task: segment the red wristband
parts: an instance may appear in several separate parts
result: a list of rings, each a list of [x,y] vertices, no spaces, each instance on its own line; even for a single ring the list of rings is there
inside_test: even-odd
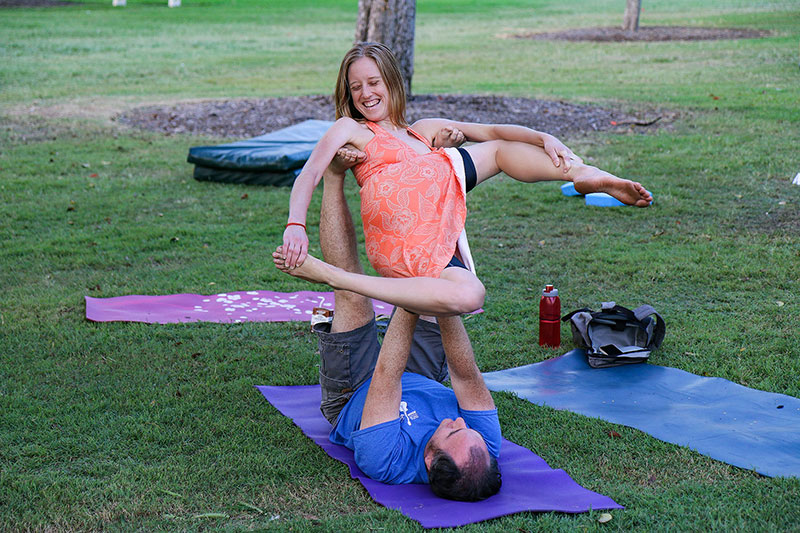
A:
[[[306,226],[304,224],[295,222],[288,222],[286,225],[287,229],[290,226],[299,226],[306,230]]]

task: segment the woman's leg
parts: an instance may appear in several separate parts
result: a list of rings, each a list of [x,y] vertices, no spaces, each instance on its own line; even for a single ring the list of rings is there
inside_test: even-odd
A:
[[[276,267],[288,274],[313,282],[326,284],[337,290],[346,290],[371,298],[377,298],[413,313],[422,315],[445,316],[459,315],[477,310],[484,304],[485,288],[478,278],[471,272],[458,266],[445,268],[439,278],[422,277],[404,278],[387,278],[350,272],[327,263],[309,255],[303,264],[293,269],[285,269],[283,250],[279,247],[272,255]]]
[[[558,180],[573,181],[577,192],[584,194],[595,192],[604,192],[629,205],[644,207],[650,204],[652,197],[640,183],[620,178],[591,165],[575,161],[566,173],[559,167],[555,167],[552,161],[541,147],[525,143],[499,140],[473,144],[465,148],[473,159],[478,177],[478,184],[502,171],[517,180],[529,183],[533,182]]]

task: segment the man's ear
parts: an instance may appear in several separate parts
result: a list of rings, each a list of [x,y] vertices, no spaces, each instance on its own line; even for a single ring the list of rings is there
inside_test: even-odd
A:
[[[435,454],[433,450],[430,446],[426,446],[424,452],[424,461],[426,466],[426,470],[430,472],[431,465]]]

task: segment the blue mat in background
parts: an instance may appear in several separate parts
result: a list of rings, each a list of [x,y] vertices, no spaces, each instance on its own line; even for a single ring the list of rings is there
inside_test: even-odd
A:
[[[574,350],[560,357],[525,366],[483,374],[488,388],[494,391],[509,391],[533,403],[605,420],[638,429],[664,441],[687,447],[712,458],[771,477],[800,477],[800,399],[790,396],[751,389],[721,378],[698,376],[678,369],[648,364],[639,364],[593,370],[588,364],[583,350]]]
[[[190,148],[187,162],[195,164],[194,176],[197,180],[259,185],[291,186],[319,140],[334,122],[315,120],[308,120],[298,124],[246,140],[213,146],[199,146]]]

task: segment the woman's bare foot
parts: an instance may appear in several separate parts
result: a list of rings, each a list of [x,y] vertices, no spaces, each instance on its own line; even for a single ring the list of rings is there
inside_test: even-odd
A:
[[[607,193],[625,204],[640,207],[648,207],[652,202],[652,196],[640,183],[620,178],[591,166],[584,166],[576,171],[573,180],[576,191],[582,194],[601,192]]]
[[[283,272],[298,278],[314,283],[325,283],[330,284],[332,272],[337,268],[310,255],[307,255],[303,263],[292,269],[285,266],[285,256],[283,253],[282,246],[279,246],[273,254],[273,261],[276,267]]]

